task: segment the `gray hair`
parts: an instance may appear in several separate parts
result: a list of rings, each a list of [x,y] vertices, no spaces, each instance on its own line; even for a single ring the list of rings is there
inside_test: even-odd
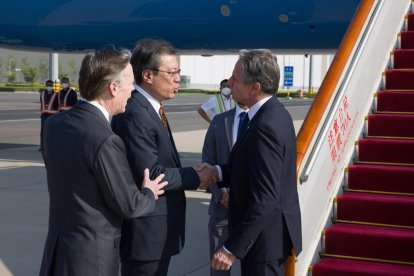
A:
[[[121,73],[129,64],[131,55],[129,50],[125,49],[120,49],[108,48],[91,52],[85,55],[79,73],[79,87],[81,96],[87,100],[94,100],[103,94],[108,84],[113,81],[120,82],[121,80]]]
[[[239,61],[241,61],[242,67],[242,76],[245,83],[249,84],[257,82],[261,85],[261,89],[264,93],[268,94],[273,95],[277,92],[279,85],[280,75],[280,71],[279,66],[277,62],[277,57],[270,50],[264,49],[255,49],[251,50],[241,50],[239,53]]]

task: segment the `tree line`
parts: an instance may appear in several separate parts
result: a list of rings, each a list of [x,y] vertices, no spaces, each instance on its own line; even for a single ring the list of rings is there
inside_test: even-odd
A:
[[[39,58],[37,61],[33,62],[27,57],[22,58],[19,63],[18,63],[13,55],[10,55],[6,58],[0,56],[0,81],[2,76],[5,82],[10,84],[14,84],[17,80],[17,76],[18,72],[21,72],[25,83],[32,84],[38,82],[42,83],[46,81],[49,77],[49,62],[48,58],[44,57]],[[64,77],[67,77],[72,80],[77,78],[78,72],[78,64],[74,58],[70,58],[67,62],[67,70],[65,71],[62,70],[63,64],[61,60],[59,60],[58,65],[58,76],[60,80]]]

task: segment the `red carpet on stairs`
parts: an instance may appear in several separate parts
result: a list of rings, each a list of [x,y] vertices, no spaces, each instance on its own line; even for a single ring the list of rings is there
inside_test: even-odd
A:
[[[414,125],[414,115],[384,114],[369,114],[369,127],[368,136],[382,136],[405,137],[414,137],[414,128],[410,126]]]
[[[414,82],[412,81],[414,78],[414,69],[395,69],[393,70],[386,70],[385,73],[385,88],[389,90],[399,90],[397,89],[406,90],[414,90]]]
[[[414,275],[414,266],[406,266],[374,262],[352,260],[333,258],[325,258],[318,263],[318,265],[312,268],[312,274],[320,276],[391,276],[403,276]]]
[[[351,224],[337,223],[326,229],[325,242],[325,254],[344,256],[356,256],[361,258],[365,258],[385,260],[405,262],[414,262],[414,256],[413,252],[414,246],[414,229],[405,229]]]
[[[414,49],[414,31],[404,31],[402,32],[401,33],[401,49]]]
[[[390,139],[361,139],[358,144],[359,157],[359,161],[366,162],[372,162],[395,163],[401,164],[405,163],[414,165],[414,140]]]
[[[408,49],[402,50],[398,49],[393,51],[395,52],[393,53],[394,57],[394,69],[412,69],[412,64],[414,64],[414,50],[410,49]]]
[[[382,224],[402,226],[410,226],[414,227],[414,216],[412,212],[414,209],[414,196],[409,196],[389,195],[365,193],[350,193],[350,192],[337,197],[337,220]],[[358,213],[354,211],[358,209]]]
[[[414,167],[395,166],[375,165],[354,165],[349,167],[348,178],[348,189],[356,191],[373,191],[387,193],[395,193],[414,194]]]
[[[346,170],[346,181],[343,194],[338,196],[335,201],[333,224],[324,231],[323,245],[320,254],[321,260],[311,266],[312,276],[371,276],[386,275],[401,276],[414,275],[414,14],[408,14],[407,19],[408,29],[400,33],[401,47],[392,52],[392,67],[385,70],[383,89],[377,93],[376,103],[372,114],[368,114],[366,131],[363,139],[358,140],[355,163]]]
[[[414,98],[414,90],[412,91],[382,91],[378,92],[377,103],[377,112],[388,112],[393,113],[410,112],[414,114],[414,104],[413,106]]]

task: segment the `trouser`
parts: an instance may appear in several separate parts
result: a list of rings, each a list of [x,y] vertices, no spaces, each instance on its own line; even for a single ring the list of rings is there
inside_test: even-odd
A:
[[[160,260],[146,261],[133,260],[127,261],[121,261],[121,275],[124,276],[167,276],[168,272],[169,262],[170,264],[171,257],[167,257]]]
[[[286,258],[282,259],[279,259],[272,261],[261,262],[241,261],[241,275],[244,276],[253,276],[251,275],[260,276],[284,276],[285,274],[285,266]]]

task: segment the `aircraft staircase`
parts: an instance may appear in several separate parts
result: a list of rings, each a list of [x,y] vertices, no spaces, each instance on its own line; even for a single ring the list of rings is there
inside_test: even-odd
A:
[[[311,276],[393,275],[414,275],[414,13],[406,15],[405,26],[401,32],[395,49],[391,54],[390,60],[382,78],[379,90],[375,95],[371,113],[366,116],[365,126],[360,139],[355,144],[353,163],[345,169],[342,193],[334,199],[332,225],[323,230],[320,255],[321,259],[310,266]]]

